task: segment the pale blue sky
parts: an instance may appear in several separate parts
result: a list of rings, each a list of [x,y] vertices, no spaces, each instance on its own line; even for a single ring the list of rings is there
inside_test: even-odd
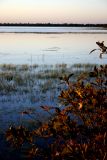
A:
[[[27,22],[32,23],[40,23],[44,22],[49,23],[47,22],[54,23],[107,23],[107,0],[0,0],[0,22],[10,22],[14,23],[15,22],[20,23],[18,22],[25,23]]]

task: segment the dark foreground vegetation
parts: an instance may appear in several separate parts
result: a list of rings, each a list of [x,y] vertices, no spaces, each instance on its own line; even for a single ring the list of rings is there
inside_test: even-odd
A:
[[[103,27],[107,28],[107,24],[82,24],[68,23],[61,23],[63,24],[59,23],[58,24],[56,23],[0,23],[0,26],[26,26],[24,27],[28,26],[31,27],[29,26],[33,27],[31,26],[36,27],[36,26],[39,27],[37,26],[48,27]]]
[[[65,89],[62,90],[58,98],[62,105],[61,107],[53,106],[40,106],[44,111],[49,113],[54,112],[51,119],[48,122],[40,123],[39,126],[34,128],[30,130],[22,126],[12,126],[7,130],[6,135],[6,139],[9,144],[20,153],[20,159],[53,160],[107,160],[107,134],[106,130],[107,122],[107,111],[106,106],[107,108],[107,64],[99,67],[94,67],[92,72],[87,75],[82,74],[78,76],[75,81],[72,81],[73,74],[72,73],[68,75],[64,75],[60,77],[61,83],[65,83]],[[32,115],[33,110],[27,110],[21,113],[27,115]]]

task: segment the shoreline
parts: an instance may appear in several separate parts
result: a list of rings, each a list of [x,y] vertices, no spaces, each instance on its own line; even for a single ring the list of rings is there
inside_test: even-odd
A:
[[[76,24],[72,23],[0,23],[0,26],[32,26],[30,27],[35,26],[39,27],[37,26],[45,27],[103,27],[107,28],[107,24],[81,24],[77,23],[79,24],[75,23]]]
[[[95,31],[92,32],[88,31],[90,32],[85,31],[87,32],[79,32],[81,31],[76,32],[78,31],[74,32],[75,31],[69,32],[62,32],[64,31],[60,32],[43,32],[45,31],[41,32],[36,32],[38,31],[34,32],[35,31],[31,32],[33,31],[29,32],[25,31],[27,32],[22,32],[18,31],[16,32],[10,31],[12,32],[6,31],[2,31],[4,32],[0,31],[0,34],[10,33],[17,34],[21,34],[19,33],[24,34],[107,34],[107,32],[93,32]]]

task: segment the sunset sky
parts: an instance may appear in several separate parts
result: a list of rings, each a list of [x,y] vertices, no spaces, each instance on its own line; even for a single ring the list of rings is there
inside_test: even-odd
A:
[[[107,23],[107,0],[0,0],[0,23],[49,23],[47,22],[54,23]]]

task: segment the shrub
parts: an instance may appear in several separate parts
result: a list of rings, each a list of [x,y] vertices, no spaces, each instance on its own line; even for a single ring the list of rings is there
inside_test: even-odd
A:
[[[6,138],[14,147],[18,147],[24,149],[24,145],[26,145],[24,154],[26,153],[27,158],[48,159],[54,160],[59,159],[59,160],[63,159],[88,160],[96,160],[94,159],[106,160],[107,156],[106,154],[107,142],[106,124],[107,120],[107,112],[106,108],[107,104],[107,65],[101,66],[98,68],[95,66],[92,72],[89,73],[89,76],[83,75],[79,76],[75,82],[71,82],[69,78],[72,78],[73,74],[63,79],[62,79],[67,86],[65,90],[62,90],[59,96],[59,99],[63,107],[61,108],[49,106],[40,106],[45,112],[52,113],[49,111],[54,110],[55,114],[48,123],[41,124],[41,126],[30,131],[24,127],[20,126],[18,127],[12,126],[7,130],[6,134]],[[23,114],[31,115],[32,113],[29,111],[24,111]]]

